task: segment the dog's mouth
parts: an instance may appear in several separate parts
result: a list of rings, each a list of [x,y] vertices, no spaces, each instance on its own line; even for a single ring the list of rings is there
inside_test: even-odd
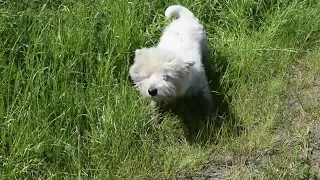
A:
[[[141,83],[137,83],[136,82],[135,87],[140,93],[143,97],[157,102],[170,101],[173,99],[175,99],[176,95],[177,95],[176,88],[173,84],[167,84],[159,86],[142,86],[145,85]]]
[[[160,103],[164,103],[162,102],[168,103],[174,101],[175,97],[150,97],[150,99],[154,101]]]
[[[157,97],[151,96],[149,96],[150,99],[154,101],[159,102],[164,101],[164,98]]]

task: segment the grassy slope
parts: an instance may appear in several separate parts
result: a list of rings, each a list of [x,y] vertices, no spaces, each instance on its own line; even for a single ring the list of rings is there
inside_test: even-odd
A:
[[[128,75],[128,67],[131,62],[134,49],[144,46],[150,46],[156,43],[166,23],[163,16],[164,10],[172,1],[160,0],[150,2],[145,0],[132,2],[104,0],[94,1],[50,1],[0,1],[0,166],[0,176],[7,178],[32,176],[36,177],[103,178],[107,177],[111,179],[148,177],[163,178],[182,176],[211,176],[213,171],[217,177],[257,177],[304,178],[316,175],[319,167],[317,158],[309,158],[312,144],[316,142],[317,133],[313,130],[319,126],[319,113],[317,85],[312,91],[308,88],[319,75],[320,3],[314,0],[304,1],[224,1],[185,0],[180,2],[192,9],[202,21],[208,33],[211,54],[212,72],[209,76],[216,91],[217,115],[209,125],[201,131],[204,136],[187,135],[183,124],[178,118],[167,115],[165,121],[157,126],[149,122],[149,108],[132,88]],[[303,98],[308,110],[298,111],[287,106],[291,96]],[[221,103],[221,97],[225,97],[225,102]]]

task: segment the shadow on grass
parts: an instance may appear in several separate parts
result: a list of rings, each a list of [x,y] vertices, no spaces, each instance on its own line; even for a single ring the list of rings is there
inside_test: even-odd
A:
[[[209,83],[210,89],[212,90],[213,102],[213,107],[212,114],[209,115],[206,113],[208,105],[203,96],[184,97],[183,99],[179,99],[174,105],[168,107],[162,110],[165,111],[170,111],[174,115],[178,116],[182,121],[184,126],[185,134],[187,139],[190,143],[194,143],[202,145],[215,143],[217,140],[217,135],[221,130],[224,123],[226,131],[232,133],[232,135],[238,135],[241,131],[236,125],[234,116],[230,110],[229,103],[227,103],[231,101],[231,98],[226,96],[222,87],[221,81],[220,81],[227,68],[228,62],[225,57],[218,52],[214,52],[209,58],[210,64],[206,65],[206,73]]]

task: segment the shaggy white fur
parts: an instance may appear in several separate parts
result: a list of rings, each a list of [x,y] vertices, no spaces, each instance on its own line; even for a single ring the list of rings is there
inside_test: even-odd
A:
[[[164,31],[159,43],[157,47],[145,48],[139,49],[135,51],[135,56],[134,63],[130,68],[130,72],[129,73],[138,91],[144,96],[156,102],[170,102],[174,100],[178,97],[192,95],[197,95],[201,93],[205,98],[211,102],[211,92],[209,88],[202,61],[207,54],[207,40],[204,28],[203,27],[191,11],[184,7],[179,5],[174,5],[167,8],[164,15],[168,18],[172,18],[173,16],[177,16],[177,19],[173,20]]]

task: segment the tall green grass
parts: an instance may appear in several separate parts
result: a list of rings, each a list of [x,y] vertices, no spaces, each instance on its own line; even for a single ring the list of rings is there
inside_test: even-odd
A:
[[[241,162],[270,151],[276,147],[277,138],[272,134],[279,124],[287,123],[281,119],[282,101],[288,86],[289,75],[288,66],[308,55],[319,51],[320,40],[320,3],[316,1],[263,0],[233,1],[174,1],[189,7],[199,18],[204,25],[208,34],[211,56],[211,67],[209,75],[216,99],[217,112],[211,123],[197,131],[193,140],[187,139],[189,131],[184,131],[185,125],[179,118],[168,114],[160,125],[154,125],[150,120],[150,107],[142,100],[132,87],[128,72],[135,48],[148,47],[156,44],[161,33],[167,23],[164,19],[164,9],[174,3],[166,0],[148,1],[116,1],[106,0],[90,1],[49,0],[45,1],[0,1],[0,176],[5,179],[32,177],[39,178],[61,178],[134,179],[148,177],[163,179],[171,177],[180,177],[198,170],[205,163],[209,162],[214,169],[224,164],[224,153],[234,153],[234,166],[247,166]],[[262,163],[257,174],[245,172],[235,169],[234,174],[263,177],[305,177],[305,172],[300,173],[298,165],[296,175],[283,170],[273,173],[274,164]],[[205,138],[199,138],[198,133],[208,134]],[[283,160],[279,167],[284,166],[287,161]]]

